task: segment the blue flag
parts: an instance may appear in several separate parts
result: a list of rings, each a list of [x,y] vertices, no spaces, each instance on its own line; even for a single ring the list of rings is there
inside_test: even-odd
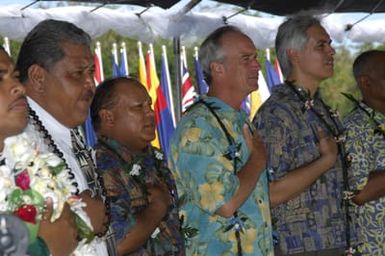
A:
[[[194,58],[194,63],[196,76],[196,80],[198,84],[199,94],[201,95],[206,94],[208,90],[208,86],[204,78],[204,77],[201,65],[197,57]]]
[[[91,117],[89,112],[86,120],[84,125],[86,144],[92,147],[93,149],[97,141],[97,138],[95,132],[93,128]]]
[[[174,131],[174,124],[170,108],[170,103],[171,99],[170,94],[168,83],[168,75],[166,67],[166,62],[165,57],[166,56],[162,55],[161,68],[161,73],[160,86],[157,93],[158,98],[157,99],[158,108],[159,112],[158,129],[160,139],[160,143],[164,153],[166,160],[168,158],[170,142],[172,136]]]
[[[266,60],[265,63],[267,78],[267,83],[270,94],[272,92],[272,88],[276,85],[280,84],[281,82],[279,78],[279,76],[272,65],[269,60]]]

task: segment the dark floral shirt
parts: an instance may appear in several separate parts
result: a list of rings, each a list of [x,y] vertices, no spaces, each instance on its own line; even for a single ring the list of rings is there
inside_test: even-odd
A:
[[[320,157],[317,136],[317,126],[323,129],[326,134],[330,134],[326,126],[309,108],[311,106],[318,112],[329,126],[335,128],[342,127],[337,117],[332,118],[327,107],[322,102],[318,93],[309,101],[303,102],[292,88],[284,84],[275,87],[270,97],[260,108],[253,122],[256,128],[262,135],[267,148],[268,166],[270,170],[269,177],[270,181],[278,180],[292,170],[308,164]],[[273,230],[277,236],[280,249],[284,255],[303,252],[318,251],[326,249],[345,248],[345,212],[342,207],[343,175],[340,156],[338,158],[336,164],[329,170],[322,175],[307,189],[295,198],[272,209]],[[306,91],[298,91],[305,98]]]
[[[141,213],[149,204],[145,187],[145,183],[156,183],[162,180],[167,184],[173,199],[172,203],[167,214],[160,223],[158,227],[146,243],[135,252],[128,255],[185,255],[184,248],[184,240],[180,232],[180,224],[177,205],[177,194],[174,180],[163,159],[163,155],[158,149],[151,147],[144,153],[140,155],[133,155],[124,147],[114,140],[109,140],[99,139],[96,149],[96,154],[97,168],[103,178],[106,189],[111,205],[111,224],[118,242],[122,240],[126,235],[134,226],[136,222],[135,216]]]

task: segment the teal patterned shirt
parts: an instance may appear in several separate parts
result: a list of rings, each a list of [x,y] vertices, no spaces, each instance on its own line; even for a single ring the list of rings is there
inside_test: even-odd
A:
[[[350,171],[352,172],[351,187],[354,190],[362,190],[368,182],[369,173],[376,171],[385,171],[385,134],[375,133],[375,129],[380,125],[385,126],[385,115],[379,112],[376,112],[361,101],[360,106],[363,108],[356,108],[348,115],[344,121],[346,129],[346,148],[352,161]],[[360,249],[363,255],[378,256],[385,256],[385,198],[383,197],[376,200],[370,201],[361,206],[356,206],[355,210],[359,228],[359,241],[361,244]],[[374,113],[375,123],[369,118]]]
[[[185,203],[181,207],[181,213],[187,226],[198,229],[198,235],[188,240],[186,245],[187,249],[187,255],[237,255],[237,240],[235,234],[235,226],[232,218],[224,218],[215,214],[215,211],[231,199],[239,186],[239,181],[234,172],[233,161],[225,157],[232,150],[223,130],[215,117],[203,103],[195,103],[183,117],[177,127],[171,142],[171,151],[169,165],[175,177],[179,196],[185,198]],[[243,255],[273,255],[272,237],[268,193],[267,173],[263,172],[260,177],[255,189],[250,196],[238,210],[239,219],[244,220],[241,225],[244,232],[240,232]],[[237,146],[233,152],[239,159],[236,163],[236,171],[239,171],[249,158],[249,152],[242,133],[242,127],[248,120],[245,112],[235,110],[217,98],[202,96],[201,99],[208,103],[218,116],[235,142]]]

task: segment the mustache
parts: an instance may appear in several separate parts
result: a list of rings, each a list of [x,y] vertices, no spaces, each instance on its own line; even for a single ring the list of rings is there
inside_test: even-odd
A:
[[[87,90],[84,95],[83,95],[81,99],[84,100],[89,101],[87,100],[92,100],[94,96],[94,91],[92,90]]]

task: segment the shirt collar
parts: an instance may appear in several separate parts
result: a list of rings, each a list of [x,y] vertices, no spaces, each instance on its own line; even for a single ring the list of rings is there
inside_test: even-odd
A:
[[[31,109],[33,109],[36,113],[42,123],[50,134],[54,139],[56,141],[62,141],[69,145],[72,145],[71,140],[71,138],[70,129],[65,126],[62,124],[49,113],[39,105],[39,104],[29,97],[27,97],[28,103]]]

